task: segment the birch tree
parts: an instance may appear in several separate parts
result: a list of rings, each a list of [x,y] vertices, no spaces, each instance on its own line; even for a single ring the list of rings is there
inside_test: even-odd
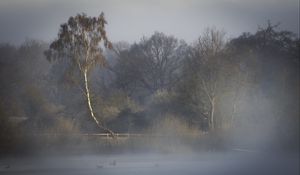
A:
[[[75,74],[80,77],[76,77],[76,83],[83,93],[86,98],[86,101],[88,108],[90,116],[94,121],[98,127],[113,135],[112,131],[104,126],[97,118],[94,111],[93,106],[89,84],[89,74],[93,69],[96,65],[105,66],[106,64],[106,60],[102,53],[103,52],[101,46],[110,49],[112,48],[112,44],[108,39],[106,34],[105,27],[107,23],[104,17],[104,13],[102,13],[97,17],[90,17],[83,13],[77,15],[74,17],[70,17],[68,21],[60,26],[60,29],[58,33],[58,38],[52,42],[49,49],[45,53],[49,61],[55,61],[61,59],[67,60],[70,65],[69,69],[69,75]]]
[[[226,43],[224,37],[224,32],[212,28],[206,30],[203,34],[195,43],[192,50],[192,62],[191,67],[194,72],[200,84],[200,89],[204,95],[207,100],[209,105],[208,111],[203,112],[207,115],[208,123],[208,127],[213,130],[215,127],[215,113],[217,100],[218,96],[218,91],[223,84],[222,83],[221,78],[223,75],[222,69],[224,56],[224,51]]]

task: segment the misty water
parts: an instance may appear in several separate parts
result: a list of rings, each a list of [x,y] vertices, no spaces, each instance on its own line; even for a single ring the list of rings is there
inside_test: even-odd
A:
[[[21,174],[44,175],[48,174],[67,175],[99,174],[116,175],[120,174],[125,175],[139,175],[143,174],[156,175],[168,174],[179,175],[191,175],[206,174],[213,175],[236,174],[257,174],[288,175],[299,174],[299,159],[298,154],[276,154],[257,152],[235,151],[228,151],[230,152],[197,153],[175,154],[130,154],[90,155],[62,156],[17,157],[7,157],[0,160],[1,165],[0,174],[5,174],[10,175]]]
[[[264,0],[252,2],[240,2],[236,0],[218,0],[212,3],[207,0],[176,0],[152,1],[140,0],[114,1],[104,0],[88,1],[76,0],[72,1],[60,0],[0,0],[0,175],[44,175],[48,174],[61,175],[242,175],[298,175],[299,171],[300,69],[300,51],[298,0]]]

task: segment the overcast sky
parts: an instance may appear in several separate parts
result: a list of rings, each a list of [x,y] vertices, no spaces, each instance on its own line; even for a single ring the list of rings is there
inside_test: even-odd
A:
[[[214,27],[225,30],[228,37],[234,37],[245,31],[253,32],[257,29],[258,25],[265,25],[269,18],[273,23],[281,22],[281,28],[291,30],[299,35],[299,0],[0,0],[0,42],[8,42],[18,44],[22,43],[26,39],[35,39],[47,41],[51,41],[56,37],[60,24],[67,21],[68,17],[84,12],[91,16],[98,16],[103,11],[108,21],[107,30],[109,37],[113,42],[120,41],[128,41],[130,42],[139,41],[142,36],[149,36],[155,31],[159,31],[172,35],[190,42],[196,39],[206,27]]]

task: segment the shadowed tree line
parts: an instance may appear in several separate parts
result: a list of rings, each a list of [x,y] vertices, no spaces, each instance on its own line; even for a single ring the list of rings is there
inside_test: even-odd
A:
[[[212,28],[208,28],[191,44],[172,36],[157,31],[149,37],[142,37],[140,41],[132,44],[125,42],[111,43],[105,31],[106,22],[102,13],[99,17],[89,17],[84,14],[80,14],[74,17],[70,17],[67,23],[61,25],[57,39],[50,44],[39,41],[27,41],[20,46],[15,46],[4,43],[0,45],[0,79],[1,83],[0,130],[1,147],[16,145],[15,141],[19,133],[33,134],[40,133],[85,133],[104,132],[143,133],[155,130],[164,134],[166,128],[162,125],[163,121],[179,121],[195,131],[202,133],[230,133],[233,138],[247,137],[288,148],[296,148],[299,144],[299,39],[291,32],[279,29],[280,26],[269,23],[264,27],[260,28],[254,33],[244,33],[235,38],[227,38],[225,32]],[[170,130],[178,129],[178,125]]]

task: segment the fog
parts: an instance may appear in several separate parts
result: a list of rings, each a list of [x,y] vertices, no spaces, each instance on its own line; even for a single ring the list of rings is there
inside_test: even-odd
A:
[[[168,1],[88,1],[44,1],[29,0],[23,1],[0,1],[0,174],[169,174],[275,174],[299,174],[299,50],[300,44],[297,2],[293,0],[286,1],[268,0],[247,2],[226,0],[208,1]]]
[[[288,174],[295,175],[299,173],[299,169],[297,168],[299,161],[295,155],[273,155],[267,154],[253,155],[242,153],[237,153],[229,152],[227,153],[214,153],[174,155],[159,155],[155,154],[131,155],[126,155],[78,156],[61,157],[33,158],[6,159],[1,161],[9,162],[12,167],[8,170],[0,170],[4,174],[50,174],[54,173],[59,175],[62,174],[109,174],[128,174],[132,175],[137,174],[158,174],[156,175],[171,173],[175,175],[188,174],[194,175],[199,174],[223,175],[224,174],[275,174],[273,175]]]
[[[24,42],[26,38],[50,41],[56,36],[57,31],[57,27],[69,17],[78,13],[84,12],[92,16],[97,16],[103,10],[106,15],[109,23],[107,33],[108,31],[111,40],[115,42],[120,41],[139,41],[140,37],[144,35],[151,35],[155,30],[174,35],[191,43],[206,27],[215,26],[228,32],[229,37],[236,37],[245,31],[254,32],[258,26],[269,20],[276,22],[281,22],[284,28],[299,34],[298,26],[299,16],[298,8],[299,4],[297,0],[275,0],[245,1],[223,0],[212,1],[206,0],[183,0],[165,0],[161,1],[157,0],[128,0],[124,2],[117,0],[91,0],[87,3],[81,0],[64,0],[66,1],[54,0],[50,1],[46,0],[2,0],[0,3],[0,25],[1,23],[0,41],[18,44]]]

